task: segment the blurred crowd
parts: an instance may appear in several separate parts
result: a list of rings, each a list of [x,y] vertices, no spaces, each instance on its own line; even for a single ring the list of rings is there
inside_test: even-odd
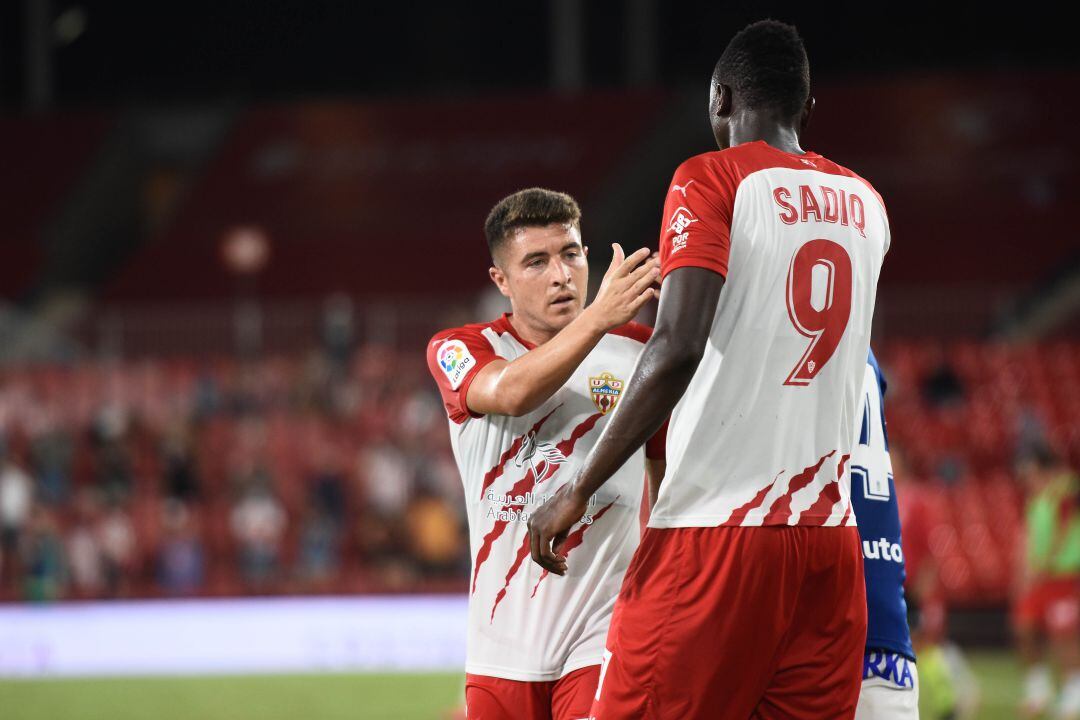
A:
[[[0,369],[0,599],[38,599],[325,592],[369,592],[463,587],[469,561],[459,478],[449,448],[445,417],[420,355],[411,358],[373,346],[348,354],[316,353],[307,357],[86,363]]]
[[[102,361],[0,368],[0,600],[209,595],[464,590],[470,562],[461,484],[449,447],[446,418],[421,353],[332,343],[307,355]],[[927,528],[904,533],[910,568],[917,569],[920,553],[932,559],[941,593],[951,602],[1005,601],[1021,524],[1022,490],[1015,471],[1034,448],[1052,447],[1073,467],[1080,459],[1080,345],[1067,343],[1019,348],[971,343],[939,344],[904,342],[878,348],[890,386],[886,403],[902,503],[907,495]]]

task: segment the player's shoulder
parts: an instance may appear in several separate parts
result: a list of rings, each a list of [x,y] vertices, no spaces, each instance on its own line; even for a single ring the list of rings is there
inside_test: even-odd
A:
[[[492,325],[489,321],[484,323],[474,323],[442,329],[434,334],[429,341],[429,345],[457,337],[469,337],[482,336],[484,330]]]
[[[607,334],[620,337],[628,338],[642,344],[647,343],[653,332],[653,328],[637,322],[632,321],[625,324],[609,330]]]
[[[866,186],[877,199],[884,210],[884,202],[882,197],[875,187],[868,179],[851,169],[822,156],[819,156],[822,166],[820,169],[830,174],[852,178],[857,181]]]
[[[675,172],[675,176],[679,178],[696,180],[700,182],[706,182],[728,176],[732,168],[732,158],[729,149],[701,153],[690,157],[680,163]]]
[[[467,324],[441,330],[433,335],[428,342],[428,351],[433,351],[445,343],[455,341],[462,342],[468,345],[476,343],[490,344],[484,333],[487,330],[496,328],[500,320],[496,319],[491,321]]]
[[[813,165],[806,162],[801,158],[778,150],[761,141],[755,141],[692,156],[683,162],[676,171],[676,177],[686,180],[699,178],[706,185],[736,187],[744,179],[757,171],[787,167],[795,169],[805,168],[812,169]]]

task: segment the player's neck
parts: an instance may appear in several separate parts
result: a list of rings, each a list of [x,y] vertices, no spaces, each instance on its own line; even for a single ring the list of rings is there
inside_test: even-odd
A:
[[[523,317],[516,313],[511,313],[508,319],[518,337],[534,346],[538,346],[543,344],[552,338],[557,333],[544,328],[535,327],[527,322]]]
[[[800,154],[806,152],[800,147],[798,130],[790,124],[779,122],[774,118],[756,113],[743,113],[731,118],[729,122],[729,133],[730,143],[732,147],[746,143],[758,141],[762,141],[775,148],[785,152]]]

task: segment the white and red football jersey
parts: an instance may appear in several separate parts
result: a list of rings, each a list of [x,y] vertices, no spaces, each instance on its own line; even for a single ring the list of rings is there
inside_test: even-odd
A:
[[[667,196],[660,240],[662,277],[680,267],[702,267],[726,276],[703,359],[671,417],[667,448],[667,472],[649,522],[650,527],[789,525],[835,525],[852,522],[846,471],[858,415],[880,267],[891,240],[887,216],[880,196],[864,179],[816,153],[789,154],[760,141],[690,158],[677,169]]]
[[[644,457],[663,457],[662,437],[651,440],[646,450],[638,450],[591,500],[586,517],[572,528],[563,551],[570,559],[567,576],[550,575],[531,561],[527,522],[531,512],[574,476],[615,411],[651,329],[632,322],[605,335],[558,392],[527,416],[476,415],[465,405],[466,392],[480,369],[497,357],[512,361],[533,348],[516,334],[507,315],[493,321],[439,332],[427,345],[428,366],[439,387],[449,418],[451,443],[464,486],[472,555],[466,672],[521,681],[550,681],[579,668],[601,664],[611,613],[625,571],[638,544],[644,483]]]

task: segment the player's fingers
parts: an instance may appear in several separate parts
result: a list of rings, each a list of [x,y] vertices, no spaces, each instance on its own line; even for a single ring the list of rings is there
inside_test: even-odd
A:
[[[658,296],[658,291],[654,288],[650,286],[642,291],[629,305],[629,310],[634,314],[650,300],[653,298]]]
[[[541,533],[540,554],[540,565],[549,571],[562,576],[565,572],[565,560],[551,550],[551,540]]]
[[[646,248],[641,248],[625,258],[619,267],[616,271],[616,276],[623,276],[628,275],[642,263],[649,255],[649,250]]]
[[[569,535],[569,531],[564,531],[557,534],[553,539],[552,548],[554,553],[555,553],[564,561],[566,560],[562,553],[563,547]]]
[[[612,243],[612,257],[607,274],[612,274],[619,268],[624,261],[625,257],[624,251],[619,243]]]
[[[644,273],[630,286],[630,291],[634,296],[656,283],[660,276],[660,268],[650,268],[648,272]]]
[[[656,263],[645,263],[630,276],[631,281],[630,290],[631,294],[635,295],[641,292],[645,288],[650,286],[658,279],[660,272],[659,267]]]
[[[542,565],[540,546],[540,535],[537,529],[532,527],[530,522],[528,529],[530,544],[530,552],[532,560],[536,563]]]
[[[551,543],[550,539],[545,533],[534,527],[529,527],[530,549],[530,553],[533,561],[550,572],[555,572],[560,575],[558,558],[551,550]]]

